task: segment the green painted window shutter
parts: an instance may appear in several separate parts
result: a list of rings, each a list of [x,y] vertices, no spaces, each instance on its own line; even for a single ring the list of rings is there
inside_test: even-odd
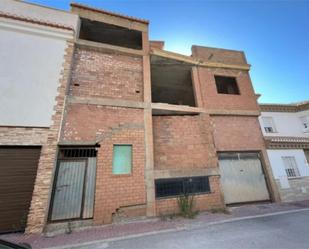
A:
[[[132,163],[132,145],[114,145],[113,148],[113,166],[112,173],[115,174],[129,174],[131,173]]]

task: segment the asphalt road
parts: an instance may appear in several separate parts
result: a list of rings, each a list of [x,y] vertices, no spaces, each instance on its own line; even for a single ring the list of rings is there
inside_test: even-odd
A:
[[[287,248],[296,249],[305,248],[309,248],[309,211],[301,211],[301,212],[277,215],[250,219],[220,224],[205,226],[194,227],[187,230],[164,233],[117,241],[100,243],[83,247],[78,247],[78,249],[101,249],[105,248],[112,249],[188,249],[209,249],[224,248],[231,249],[238,248],[249,249],[276,248],[280,249]]]

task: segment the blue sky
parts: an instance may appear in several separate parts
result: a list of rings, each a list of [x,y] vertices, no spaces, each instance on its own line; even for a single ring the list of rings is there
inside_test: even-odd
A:
[[[276,103],[288,103],[309,100],[309,1],[243,1],[171,0],[81,0],[77,2],[100,8],[150,20],[150,39],[166,41],[164,49],[189,55],[191,44],[240,50],[245,51],[248,61],[252,66],[250,73],[256,93],[262,94],[259,102]],[[61,9],[68,10],[70,1],[64,0],[28,0],[31,2]]]

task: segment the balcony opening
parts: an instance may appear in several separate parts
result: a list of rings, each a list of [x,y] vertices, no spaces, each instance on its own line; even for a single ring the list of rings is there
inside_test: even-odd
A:
[[[152,94],[152,102],[157,103],[166,103],[176,105],[185,105],[194,107],[196,106],[192,81],[191,72],[192,66],[189,64],[175,60],[165,58],[157,56],[151,56],[151,72]]]
[[[122,27],[101,22],[91,20],[83,18],[81,18],[81,25],[79,37],[81,39],[97,42],[118,46],[124,47],[128,48],[142,50],[142,32],[134,30],[132,30]]]

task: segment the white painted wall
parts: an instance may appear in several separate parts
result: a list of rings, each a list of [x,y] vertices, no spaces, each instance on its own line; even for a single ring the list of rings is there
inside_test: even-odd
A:
[[[270,161],[273,174],[275,179],[279,180],[282,188],[289,188],[289,185],[287,176],[285,170],[284,161],[283,163],[282,157],[289,156],[295,157],[296,161],[299,171],[301,177],[305,176],[309,176],[309,165],[307,161],[303,150],[267,150],[268,157]]]
[[[309,137],[309,132],[304,132],[304,129],[301,122],[300,117],[305,116],[309,116],[309,110],[294,113],[286,112],[262,112],[260,117],[259,118],[260,123],[262,131],[264,136],[284,136],[305,137]],[[277,132],[273,133],[266,133],[264,129],[263,120],[262,122],[262,117],[272,117],[275,125],[276,129]]]
[[[73,39],[74,32],[62,29],[54,28],[36,24],[4,18],[0,18],[0,122],[0,126],[21,126],[44,127],[50,126],[56,94],[63,62],[67,39]],[[12,0],[0,0],[0,10],[13,14],[31,17],[47,21],[56,21],[68,25],[77,25],[77,16],[72,14],[41,7]]]

